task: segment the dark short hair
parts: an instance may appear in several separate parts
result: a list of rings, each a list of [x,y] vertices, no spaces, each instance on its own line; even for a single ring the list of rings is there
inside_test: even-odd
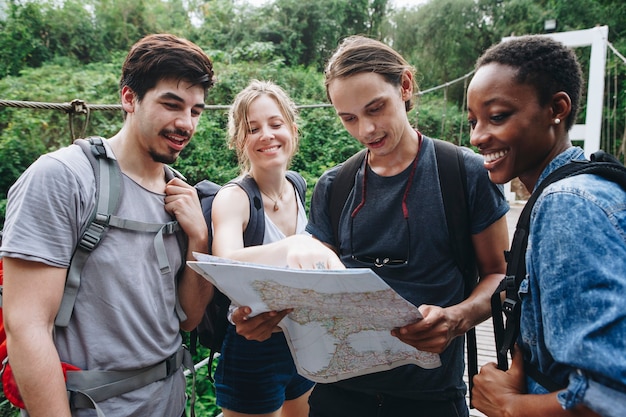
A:
[[[521,84],[529,84],[535,88],[540,103],[545,106],[554,94],[563,91],[569,95],[572,108],[570,114],[565,122],[566,129],[570,129],[575,122],[579,108],[583,81],[581,67],[573,50],[561,43],[545,35],[529,35],[512,38],[492,46],[477,60],[476,69],[488,64],[493,63],[509,66],[517,70],[516,80]]]
[[[132,46],[123,64],[120,82],[120,90],[125,86],[131,88],[140,102],[147,92],[156,86],[159,81],[165,79],[171,79],[188,82],[192,85],[202,85],[205,91],[205,99],[209,89],[213,84],[214,73],[211,60],[200,47],[188,40],[169,34],[152,34],[143,38]]]
[[[362,36],[354,35],[344,39],[328,61],[325,70],[325,82],[327,97],[332,102],[328,93],[329,84],[335,79],[348,77],[352,75],[365,72],[376,73],[384,77],[386,81],[395,86],[400,86],[403,72],[408,69],[413,75],[414,92],[417,93],[418,89],[415,79],[415,68],[408,63],[397,51],[380,41]],[[409,98],[404,104],[407,112],[413,108],[413,98]]]

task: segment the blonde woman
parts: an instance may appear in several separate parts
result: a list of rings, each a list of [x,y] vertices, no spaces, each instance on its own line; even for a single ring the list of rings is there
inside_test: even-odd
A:
[[[236,182],[253,180],[260,193],[265,223],[263,244],[279,241],[289,236],[304,233],[307,221],[303,200],[297,190],[295,182],[305,183],[299,175],[287,170],[298,146],[297,112],[294,103],[280,87],[270,82],[254,80],[237,95],[229,114],[229,146],[236,151],[243,174],[232,183],[221,189],[213,201],[212,220],[214,235],[212,251],[215,256],[230,257],[245,246],[244,236],[250,217],[250,197]],[[226,417],[253,415],[292,417],[304,417],[308,415],[308,397],[314,383],[298,375],[283,333],[277,327],[265,341],[248,340],[236,333],[235,326],[230,325],[228,329],[215,375],[217,404],[221,407]]]

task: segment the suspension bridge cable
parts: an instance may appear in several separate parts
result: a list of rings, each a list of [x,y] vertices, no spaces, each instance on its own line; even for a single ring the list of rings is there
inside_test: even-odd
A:
[[[475,71],[475,69],[458,78],[445,83],[435,87],[433,87],[429,89],[421,91],[416,94],[420,95],[423,95],[440,89],[448,87],[458,82],[466,79],[473,75]]]
[[[122,110],[121,104],[89,104],[81,100],[74,100],[70,102],[58,103],[11,100],[0,99],[0,107],[26,108],[35,109],[61,110],[67,113],[73,113],[84,114],[89,110],[102,110],[107,111]],[[460,81],[465,80],[471,76],[476,70],[474,70],[456,79],[434,87],[415,93],[419,96],[427,94],[452,85]],[[333,106],[328,103],[313,104],[297,105],[297,109],[303,109],[326,108]],[[226,110],[230,108],[230,105],[205,105],[205,110]]]
[[[626,57],[623,56],[611,43],[607,41],[607,44],[611,51],[621,59],[624,64],[626,64]]]

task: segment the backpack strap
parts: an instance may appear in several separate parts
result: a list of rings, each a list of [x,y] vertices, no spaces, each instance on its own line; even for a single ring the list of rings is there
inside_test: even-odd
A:
[[[238,185],[247,193],[250,203],[250,218],[246,229],[244,232],[244,247],[262,245],[265,231],[265,221],[262,197],[258,185],[252,176],[247,174],[230,182]],[[301,175],[293,171],[286,171],[286,178],[294,185],[303,204],[305,204],[306,198],[306,182]]]
[[[92,137],[88,140],[78,139],[74,142],[80,146],[91,164],[96,179],[96,205],[84,232],[73,255],[67,274],[66,282],[61,304],[55,320],[55,325],[65,327],[69,324],[80,282],[80,276],[87,259],[91,253],[99,244],[108,227],[109,216],[116,210],[118,206],[122,180],[119,168],[113,159],[100,157],[107,154],[102,137]]]
[[[78,139],[74,142],[80,146],[92,166],[96,183],[96,203],[95,208],[76,248],[68,270],[64,292],[58,314],[54,321],[56,326],[67,327],[72,313],[80,283],[81,274],[87,259],[93,251],[99,244],[110,227],[115,227],[140,232],[155,233],[154,244],[161,274],[171,273],[171,269],[164,244],[164,235],[177,234],[181,229],[176,220],[165,223],[150,223],[124,219],[114,215],[119,205],[122,183],[122,174],[116,160],[107,154],[103,137],[90,137],[86,139]],[[166,165],[165,172],[166,179],[181,175]],[[177,301],[177,313],[182,322],[187,318]],[[186,244],[182,244],[179,238],[179,242],[184,262],[186,251]]]
[[[461,147],[439,139],[434,139],[437,168],[452,252],[454,259],[464,278],[464,298],[468,297],[477,285],[478,275],[470,229],[470,215],[468,202],[467,176]],[[475,328],[471,328],[466,334],[468,376],[470,399],[470,407],[472,402],[473,377],[478,373],[477,344]]]
[[[230,303],[230,299],[215,287],[213,297],[205,309],[203,317],[197,327],[190,331],[189,336],[189,345],[191,354],[196,356],[198,342],[209,349],[209,358],[207,362],[208,374],[208,378],[211,383],[214,383],[211,365],[216,354],[221,351],[221,345],[225,336],[228,325],[227,320],[222,320],[227,314]],[[212,205],[215,197],[222,186],[212,181],[205,179],[195,185],[201,205],[204,218],[208,228],[209,236],[208,249],[207,253],[212,254],[212,249],[213,233],[211,221],[212,215]]]
[[[465,299],[471,294],[478,282],[478,274],[470,230],[470,215],[468,201],[467,175],[461,147],[439,139],[434,139],[435,149],[439,178],[447,223],[450,235],[450,240],[454,258],[465,279]]]
[[[116,371],[88,370],[68,371],[66,384],[72,408],[91,408],[96,410],[98,417],[105,417],[97,403],[113,397],[118,396],[136,389],[169,377],[176,373],[181,366],[191,371],[194,367],[191,355],[185,347],[180,347],[177,352],[157,364],[134,370]],[[190,399],[191,414],[194,415],[194,405]]]
[[[338,233],[341,214],[350,192],[354,186],[357,172],[360,169],[367,154],[367,150],[363,149],[352,156],[341,165],[332,184],[329,199],[329,215],[333,233],[334,241],[337,251],[339,251],[339,237]]]
[[[303,205],[305,205],[306,201],[306,195],[307,185],[305,179],[298,173],[294,171],[288,170],[286,173],[286,177],[294,186]]]
[[[245,231],[244,232],[244,247],[261,245],[263,241],[265,229],[265,221],[262,196],[255,180],[249,175],[245,175],[230,182],[237,184],[247,193],[250,205],[250,217]]]
[[[218,193],[222,186],[214,182],[205,179],[195,185],[201,205],[203,216],[207,225],[209,234],[208,249],[207,253],[211,254],[212,250],[213,233],[211,221],[212,216],[212,204],[216,194]]]
[[[188,243],[188,236],[184,233],[177,233],[182,230],[177,220],[162,225],[155,237],[155,247],[160,269],[162,274],[169,272],[170,268],[169,262],[163,241],[163,234],[175,233],[181,253],[181,258],[182,262],[176,275],[184,270],[186,266],[186,262]],[[166,183],[175,178],[178,178],[186,182],[186,178],[177,170],[168,165],[164,165],[164,173]],[[178,288],[179,280],[175,279],[176,291],[176,298],[175,311],[180,321],[185,321],[187,317],[181,304],[178,295]],[[195,396],[195,390],[191,394]],[[195,371],[192,376],[195,378]]]
[[[538,185],[525,205],[519,217],[510,250],[505,253],[507,264],[507,270],[506,275],[492,296],[491,303],[498,368],[502,370],[508,370],[508,364],[507,353],[513,349],[520,332],[521,301],[518,293],[520,285],[526,274],[526,266],[525,259],[530,227],[530,217],[535,203],[546,187],[555,182],[574,175],[587,174],[599,175],[618,184],[626,191],[626,168],[614,157],[601,150],[591,155],[591,161],[583,160],[574,160],[562,166],[551,173]],[[562,384],[557,383],[534,367],[525,362],[525,368],[528,375],[551,392],[556,391],[563,388]],[[506,293],[504,301],[500,301],[502,292]],[[503,313],[506,318],[506,326],[504,322]]]

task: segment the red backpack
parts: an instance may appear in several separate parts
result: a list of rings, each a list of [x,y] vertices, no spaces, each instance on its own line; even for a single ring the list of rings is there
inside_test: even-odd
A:
[[[3,363],[7,356],[6,340],[6,336],[4,328],[2,310],[0,307],[0,359]],[[0,289],[3,285],[3,269],[2,258],[0,258]],[[0,306],[1,308],[1,303]]]

